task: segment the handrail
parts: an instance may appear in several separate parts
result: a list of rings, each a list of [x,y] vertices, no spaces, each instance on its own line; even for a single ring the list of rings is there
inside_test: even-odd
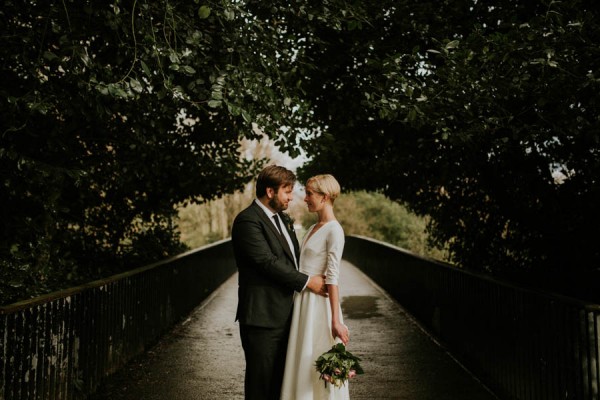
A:
[[[586,310],[600,312],[600,304],[560,294],[547,291],[541,289],[531,288],[511,282],[507,280],[491,276],[486,274],[460,268],[449,263],[425,256],[414,253],[409,250],[401,248],[386,242],[360,235],[348,235],[351,237],[367,241],[382,247],[391,249],[412,258],[444,268],[448,269],[454,272],[458,271],[462,274],[468,275],[480,280],[489,282],[509,288],[537,295],[559,300],[566,303],[583,308]]]
[[[597,400],[600,396],[600,305],[523,287],[481,274],[462,270],[445,263],[413,254],[403,249],[365,237],[347,236],[344,257],[366,273],[437,337],[449,350],[483,382],[502,398],[535,400],[542,399],[568,399]],[[195,307],[236,271],[230,239],[128,272],[55,293],[0,308],[0,400],[39,399],[59,400],[84,399],[94,392],[103,379],[142,352]]]
[[[45,303],[54,300],[67,297],[82,292],[82,291],[100,287],[123,279],[129,277],[143,273],[161,266],[170,264],[183,258],[193,256],[195,253],[205,251],[211,248],[227,243],[230,239],[224,239],[219,241],[176,255],[154,263],[110,276],[106,278],[99,279],[73,287],[38,296],[33,298],[20,301],[6,305],[0,306],[0,314],[7,314],[15,311]]]
[[[444,263],[414,255],[407,251],[369,238],[348,235],[343,257],[353,263],[384,289],[438,338],[461,363],[466,366],[501,398],[534,400],[557,399],[597,400],[600,396],[600,306],[580,300],[522,287],[481,274],[463,270]]]
[[[225,240],[144,267],[76,287],[2,307],[0,313],[0,399],[10,400],[33,399],[56,400],[84,399],[94,392],[104,378],[141,353],[176,323],[188,314],[236,271],[230,240]]]

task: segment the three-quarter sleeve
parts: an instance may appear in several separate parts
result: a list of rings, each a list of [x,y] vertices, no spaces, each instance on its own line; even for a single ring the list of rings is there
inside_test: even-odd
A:
[[[335,225],[327,234],[326,243],[327,263],[325,284],[338,285],[340,266],[345,240],[343,229],[339,223],[335,223]]]

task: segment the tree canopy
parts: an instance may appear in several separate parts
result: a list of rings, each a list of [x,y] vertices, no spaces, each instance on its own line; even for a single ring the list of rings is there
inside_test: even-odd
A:
[[[179,1],[159,2],[116,0],[112,2],[74,1],[52,2],[7,0],[0,12],[2,43],[0,54],[0,111],[1,115],[0,162],[3,188],[0,195],[2,226],[0,233],[0,293],[5,302],[156,260],[181,249],[173,220],[176,204],[188,201],[201,202],[238,189],[254,175],[261,162],[242,159],[238,150],[240,137],[256,138],[258,128],[289,150],[293,150],[305,106],[295,86],[285,86],[294,80],[294,41],[261,3],[253,10],[243,1]],[[320,18],[338,18],[317,9]],[[307,4],[305,14],[312,12]]]
[[[362,0],[279,1],[232,0],[148,2],[135,0],[42,2],[6,0],[0,14],[3,45],[0,51],[0,167],[1,180],[0,294],[6,301],[155,260],[181,250],[173,221],[176,204],[187,201],[202,202],[236,190],[254,176],[262,161],[241,159],[238,150],[240,138],[256,138],[261,130],[293,156],[302,147],[311,158],[301,174],[332,172],[346,189],[377,190],[430,218],[430,231],[435,243],[448,245],[458,265],[490,271],[506,270],[585,271],[597,269],[600,253],[588,228],[600,226],[598,175],[599,171],[599,6],[593,1],[577,0],[568,3],[545,0],[531,4],[515,0],[475,1],[384,0],[376,5]]]
[[[327,170],[339,177],[346,188],[377,190],[410,206],[414,211],[431,216],[430,233],[437,244],[447,244],[457,265],[488,271],[536,271],[549,274],[598,271],[600,256],[597,242],[600,196],[600,107],[600,43],[599,6],[591,1],[558,2],[546,1],[529,3],[509,0],[488,2],[468,1],[389,1],[376,10],[369,9],[368,22],[359,29],[328,33],[334,37],[317,51],[336,63],[322,65],[306,91],[314,104],[315,114],[327,128],[311,147],[312,162],[304,168],[304,175]]]

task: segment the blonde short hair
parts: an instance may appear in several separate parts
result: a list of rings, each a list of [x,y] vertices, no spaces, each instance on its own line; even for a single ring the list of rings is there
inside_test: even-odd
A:
[[[308,187],[312,190],[320,194],[324,195],[328,195],[332,203],[339,195],[341,191],[340,185],[336,179],[332,175],[328,174],[320,174],[312,177],[308,179],[306,183],[306,187]]]

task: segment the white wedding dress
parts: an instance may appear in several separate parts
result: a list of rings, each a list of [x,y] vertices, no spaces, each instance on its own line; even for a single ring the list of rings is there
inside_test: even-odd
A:
[[[319,356],[330,349],[340,339],[334,340],[331,329],[331,311],[329,299],[306,290],[295,294],[293,314],[287,352],[281,399],[286,400],[312,400],[321,399],[334,400],[349,399],[348,381],[339,389],[328,383],[326,387],[324,381],[320,379],[315,367],[315,362]],[[337,221],[329,221],[310,236],[314,226],[310,228],[301,245],[300,262],[299,270],[309,275],[326,275],[326,284],[338,284],[340,262],[344,245],[344,234],[343,229]]]

